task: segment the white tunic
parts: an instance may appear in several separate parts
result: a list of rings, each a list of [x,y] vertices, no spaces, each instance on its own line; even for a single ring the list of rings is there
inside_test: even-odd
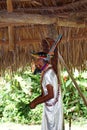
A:
[[[50,69],[44,74],[43,78],[42,83],[43,90],[45,95],[48,93],[47,90],[46,85],[51,84],[53,87],[54,94],[54,98],[51,99],[44,104],[43,116],[42,121],[42,125],[41,130],[62,130],[63,117],[62,102],[61,94],[61,90],[59,89],[58,82],[56,75],[53,70],[54,69]],[[58,90],[59,90],[59,94],[58,91]]]

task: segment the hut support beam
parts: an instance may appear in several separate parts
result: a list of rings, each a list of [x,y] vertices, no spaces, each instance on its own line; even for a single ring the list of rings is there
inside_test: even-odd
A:
[[[8,30],[9,44],[9,50],[12,51],[14,50],[14,30],[12,25],[8,25]],[[12,13],[13,11],[13,9],[12,0],[7,0],[7,9],[8,13]]]
[[[9,12],[13,12],[13,9],[12,0],[7,0],[7,11]]]
[[[40,25],[47,24],[52,24],[56,23],[56,19],[57,18],[53,17],[46,15],[42,15],[36,14],[38,15],[33,14],[29,14],[21,13],[20,14],[14,13],[0,13],[0,23],[15,24],[15,25],[20,23],[21,24],[42,24]]]
[[[8,25],[8,30],[9,42],[9,50],[12,51],[14,50],[14,27],[10,25],[9,27]]]
[[[55,15],[49,16],[51,15],[44,15],[34,14],[36,15],[32,14],[28,14],[20,13],[19,14],[15,13],[0,13],[0,26],[3,26],[11,24],[16,26],[17,25],[21,26],[22,24],[26,25],[24,24],[29,24],[40,25],[38,24],[42,25],[57,24],[58,26],[73,27],[83,28],[87,27],[87,23],[83,22],[75,21],[76,20],[71,20],[67,18],[62,18],[58,17]]]
[[[87,24],[84,22],[81,23],[80,21],[80,23],[75,21],[67,20],[69,19],[65,19],[61,18],[63,19],[59,18],[58,17],[57,24],[59,26],[69,27],[82,28],[86,28],[87,26]]]
[[[58,55],[59,59],[61,62],[65,67],[69,75],[73,82],[75,86],[78,91],[79,95],[81,96],[83,100],[85,105],[87,106],[87,100],[81,91],[77,83],[74,78],[70,72],[68,67],[65,63],[60,53],[58,51]]]

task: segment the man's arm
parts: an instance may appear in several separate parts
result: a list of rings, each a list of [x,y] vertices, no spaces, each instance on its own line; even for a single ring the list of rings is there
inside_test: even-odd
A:
[[[49,84],[50,85],[45,86],[47,87],[48,94],[46,95],[43,94],[33,100],[29,105],[31,109],[35,108],[37,105],[45,102],[53,98],[54,97],[53,86]],[[43,92],[42,91],[42,93],[43,93]]]

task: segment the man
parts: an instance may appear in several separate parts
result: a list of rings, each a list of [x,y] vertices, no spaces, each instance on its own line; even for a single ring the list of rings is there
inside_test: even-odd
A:
[[[43,52],[39,52],[39,53],[34,54],[36,58],[36,66],[41,72],[41,84],[42,88],[41,86],[42,91],[41,95],[34,99],[30,104],[30,108],[33,109],[39,104],[44,103],[43,117],[42,121],[42,125],[41,130],[62,130],[63,117],[62,106],[61,89],[59,85],[58,86],[58,82],[56,74],[53,69],[51,64],[47,61],[47,54]]]

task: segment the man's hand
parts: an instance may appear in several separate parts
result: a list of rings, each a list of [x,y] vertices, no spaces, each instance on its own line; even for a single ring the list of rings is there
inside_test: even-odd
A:
[[[33,100],[29,105],[31,109],[34,109],[36,106],[35,102]]]
[[[48,93],[47,95],[43,95],[43,94],[36,98],[31,102],[30,103],[29,105],[31,109],[34,109],[37,105],[45,102],[53,98],[54,96],[53,89],[52,85],[49,84],[45,87],[47,87]]]

